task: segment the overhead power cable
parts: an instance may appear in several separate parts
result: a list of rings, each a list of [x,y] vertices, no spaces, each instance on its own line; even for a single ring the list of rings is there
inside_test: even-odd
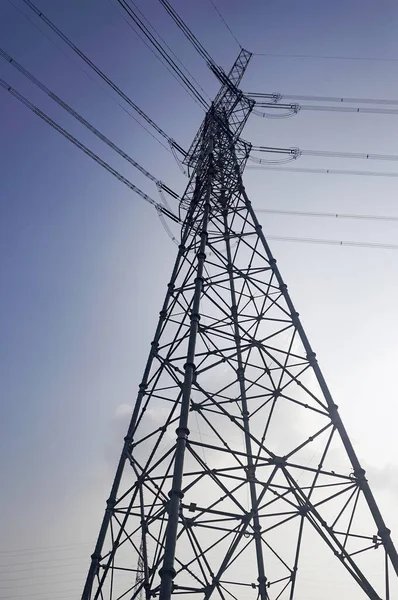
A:
[[[324,106],[306,105],[300,104],[299,111],[311,111],[332,112],[355,113],[373,114],[398,115],[398,109],[383,108],[361,107],[337,106]]]
[[[24,554],[29,553],[61,551],[73,549],[77,546],[83,546],[91,543],[89,542],[75,542],[68,544],[54,545],[24,548],[20,549],[14,549],[0,550],[0,560],[2,556],[11,554],[12,555],[17,554],[18,556]]]
[[[179,198],[178,194],[172,190],[165,184],[145,169],[137,162],[122,150],[66,103],[42,83],[0,47],[0,56],[20,72],[59,105],[94,134],[128,162],[159,187],[171,195],[175,199]]]
[[[338,151],[302,149],[300,148],[282,148],[262,146],[252,146],[252,150],[263,153],[288,155],[293,159],[297,159],[301,156],[306,156],[336,158],[367,160],[398,161],[398,155],[392,154],[365,153],[361,152],[350,152]],[[262,164],[268,162],[255,156],[251,156],[250,159],[258,164]]]
[[[70,565],[77,566],[74,561],[80,561],[81,557],[68,558],[62,557],[57,556],[57,557],[48,558],[44,559],[40,558],[40,560],[24,560],[23,563],[19,562],[14,562],[1,564],[1,569],[6,569],[10,567],[20,567],[21,564],[25,567],[38,564],[47,565],[51,563],[60,562],[63,564],[59,566],[72,566]],[[5,557],[8,558],[17,558],[15,557]],[[69,561],[66,563],[65,561]]]
[[[167,0],[159,0],[159,1],[180,29],[189,40],[204,60],[210,64],[215,64],[211,56],[189,28]]]
[[[21,0],[42,20],[68,45],[86,64],[90,66],[99,77],[105,82],[130,106],[149,124],[164,138],[168,141],[168,143],[184,156],[187,154],[179,144],[178,144],[169,136],[141,109],[108,77],[67,37],[64,33],[29,0]]]
[[[257,53],[253,52],[253,56],[259,56],[281,58],[294,58],[317,59],[337,60],[350,61],[359,61],[394,62],[398,62],[398,58],[392,57],[371,57],[349,56],[324,55],[302,54],[264,53]]]
[[[366,242],[355,241],[333,240],[327,239],[307,238],[283,236],[265,235],[267,240],[290,242],[306,243],[322,245],[344,246],[375,249],[394,250],[398,250],[398,245],[394,244],[390,244]]]
[[[78,597],[75,595],[81,593],[81,588],[76,588],[76,587],[72,589],[70,588],[66,590],[59,590],[55,592],[29,592],[29,598],[38,596],[42,598],[49,595],[51,599],[57,600],[61,600],[74,598]],[[7,595],[7,600],[27,600],[26,592],[24,595]],[[61,593],[61,596],[57,595]],[[64,595],[68,593],[68,596]]]
[[[168,152],[172,152],[174,149],[168,143],[167,145],[160,139],[144,124],[121,102],[115,98],[104,84],[104,81],[100,81],[92,75],[90,69],[86,69],[80,62],[76,60],[59,45],[35,22],[18,7],[14,3],[12,0],[7,1],[33,26],[55,47],[80,70],[94,83],[104,91],[110,99],[114,102],[131,118],[157,142]],[[111,0],[108,0],[113,7]]]
[[[323,168],[285,167],[279,167],[263,165],[256,166],[254,165],[247,165],[246,169],[257,170],[267,170],[279,172],[290,172],[312,174],[341,175],[354,176],[381,177],[398,178],[398,172],[387,172],[352,170],[329,169]]]
[[[73,583],[77,581],[81,581],[84,573],[84,566],[83,570],[68,572],[57,575],[55,580],[50,581],[47,579],[55,576],[52,574],[45,574],[46,579],[43,583],[43,581],[34,582],[30,581],[26,583],[27,580],[38,579],[42,579],[43,575],[35,576],[30,576],[22,578],[18,578],[4,579],[5,582],[11,583],[11,585],[1,586],[0,589],[0,593],[5,590],[19,591],[21,588],[42,586],[49,583],[53,585],[61,585],[67,583]],[[74,577],[69,577],[71,575]]]
[[[137,27],[133,24],[131,19],[125,14],[124,8],[120,6],[120,13],[117,5],[113,4],[112,0],[108,0],[109,4],[116,10],[118,11],[121,17],[130,28],[137,36],[155,57],[165,68],[172,76],[177,82],[191,97],[198,105],[198,101],[181,81],[176,74],[170,67],[161,57],[147,40]],[[176,59],[181,65],[181,61],[177,58],[173,52],[172,52]],[[158,34],[157,34],[160,39],[164,42],[163,38]],[[202,89],[204,91],[202,87],[197,83],[198,88]],[[192,79],[196,82],[196,80],[192,75]],[[165,44],[170,50],[170,47],[165,43]]]
[[[261,213],[274,214],[284,216],[314,217],[330,218],[337,219],[335,218],[372,221],[384,221],[398,222],[398,217],[381,215],[374,215],[352,214],[341,213],[325,212],[307,211],[287,210],[268,208],[255,208],[255,213]]]
[[[245,94],[253,99],[262,98],[272,100],[276,103],[284,99],[301,101],[326,102],[347,103],[351,104],[355,103],[389,105],[398,105],[398,100],[392,99],[382,99],[349,97],[327,96],[303,95],[299,95],[275,93],[249,93]]]
[[[300,154],[304,156],[322,157],[341,158],[351,159],[370,160],[393,161],[398,161],[398,155],[390,154],[367,153],[359,152],[330,151],[316,150],[312,150],[300,149]]]
[[[160,34],[149,20],[147,19],[138,6],[134,5],[136,10],[149,27],[169,51],[174,58],[180,65],[185,72],[193,81],[198,89],[200,89],[209,100],[211,103],[211,98],[177,55],[166,41]],[[167,67],[151,46],[137,30],[137,28],[133,26],[131,20],[125,12],[123,8],[118,9],[117,5],[113,4],[112,0],[108,0],[109,4],[118,12],[125,22],[136,34],[164,66]]]
[[[167,0],[159,0],[159,1],[173,20],[177,26],[184,34],[200,55],[205,61],[208,66],[217,77],[224,85],[226,76],[223,70],[219,67],[211,56],[193,33]]]
[[[72,563],[66,560],[59,565],[47,564],[42,562],[40,569],[42,571],[49,570],[53,573],[55,569],[63,569],[66,567],[78,567],[79,565],[86,557],[76,557]],[[14,569],[8,570],[1,570],[0,574],[2,578],[2,581],[6,581],[3,578],[4,575],[9,575],[14,574],[19,576],[20,573],[28,573],[32,571],[37,573],[37,567],[20,568],[18,563],[12,566],[16,566],[19,567]],[[19,563],[22,564],[30,564],[28,563]],[[5,564],[1,566],[4,568]],[[46,576],[45,572],[43,576]]]
[[[239,41],[228,24],[226,20],[223,16],[221,12],[213,0],[209,0],[212,5],[222,21],[229,32],[235,41],[241,49],[243,48]]]
[[[133,8],[134,4],[130,3],[125,0],[118,0],[119,5],[120,5],[151,44],[159,55],[166,63],[170,67],[171,71],[177,78],[195,101],[206,110],[208,109],[208,104],[204,98],[197,89],[194,82],[189,79],[193,77],[189,73],[188,77],[179,66],[176,61],[166,49],[160,38],[156,39],[155,35],[150,30],[138,13],[138,11]]]
[[[156,208],[156,210],[164,214],[176,222],[180,222],[178,218],[166,208],[158,203],[136,186],[78,140],[59,125],[21,94],[2,79],[0,79],[0,86],[21,102],[43,120],[60,133],[71,142],[115,177],[147,202]]]
[[[349,113],[377,114],[392,115],[398,115],[398,109],[390,108],[358,107],[344,106],[310,105],[294,103],[286,103],[282,104],[273,102],[256,102],[257,107],[265,108],[272,111],[287,111],[290,117],[302,111],[334,112]],[[255,115],[265,118],[269,118],[271,115],[256,108],[252,110]]]

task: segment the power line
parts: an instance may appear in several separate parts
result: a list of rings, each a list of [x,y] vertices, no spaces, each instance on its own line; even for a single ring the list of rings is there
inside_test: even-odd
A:
[[[77,590],[66,590],[66,592],[61,592],[62,594],[67,593],[69,594],[66,596],[59,596],[53,597],[57,600],[76,600],[76,595],[74,594],[79,594],[81,591],[81,589]],[[26,600],[26,594],[23,596],[7,596],[7,598],[1,598],[0,600]],[[31,596],[40,596],[43,594],[29,594],[29,598]],[[45,592],[46,596],[49,592]]]
[[[278,93],[249,93],[246,94],[252,98],[261,98],[273,100],[276,103],[283,99],[295,100],[302,101],[325,102],[348,103],[378,104],[383,105],[398,105],[398,100],[392,99],[382,99],[349,97],[327,96],[305,95],[284,94]]]
[[[49,36],[27,15],[18,7],[14,4],[12,0],[7,1],[33,26],[61,52],[93,82],[110,98],[131,118],[144,130],[158,143],[169,152],[172,152],[169,146],[165,144],[158,138],[138,119],[120,102],[113,96],[109,92],[107,88],[90,74],[89,70],[85,69],[79,62],[75,60],[59,45]]]
[[[40,568],[42,570],[50,569],[52,571],[55,569],[62,569],[65,567],[77,567],[82,560],[86,560],[86,555],[82,557],[76,557],[72,563],[68,561],[60,565],[46,564],[45,565],[46,561],[42,562]],[[19,575],[21,573],[27,573],[32,571],[36,572],[38,567],[32,567],[30,568],[19,568],[8,571],[1,571],[0,574],[1,576],[15,574]],[[1,569],[5,566],[19,566],[17,562],[13,565],[1,565]],[[20,564],[31,564],[24,562]],[[76,565],[76,560],[78,562]]]
[[[149,124],[177,150],[183,155],[185,156],[185,151],[169,136],[142,110],[108,77],[74,44],[71,41],[62,31],[31,2],[31,0],[21,0],[56,33],[81,59],[94,70],[101,79],[105,82],[128,104]]]
[[[175,53],[170,46],[166,41],[159,33],[153,25],[145,16],[139,8],[139,7],[134,4],[136,10],[142,18],[161,41],[185,71],[187,75],[191,78],[196,85],[198,89],[200,89],[207,98],[211,101],[210,97],[197,80],[181,60]],[[122,12],[118,11],[120,15],[126,23],[136,34],[150,50],[163,65],[167,68],[165,64],[161,60],[158,54],[154,50],[151,46],[140,34],[137,30],[137,28],[132,25],[131,20],[126,16],[125,12],[122,7]],[[112,0],[108,0],[109,4],[114,7],[115,10],[117,10],[117,5],[113,4]]]
[[[74,590],[73,589],[73,594],[70,589],[65,592],[70,592],[66,595],[58,596],[53,596],[55,600],[76,600],[76,598],[78,598],[81,593],[81,587],[80,589]],[[26,594],[22,596],[13,596],[1,597],[0,600],[26,600],[27,598]],[[30,594],[29,592],[29,598],[32,596],[42,596],[42,594]],[[46,592],[47,596],[48,592]]]
[[[42,83],[19,63],[13,59],[10,55],[0,48],[0,56],[9,63],[65,110],[111,148],[145,176],[176,199],[179,197],[177,193],[172,191],[170,188],[145,169],[125,152],[122,150],[66,103]]]
[[[73,594],[80,593],[82,589],[75,589],[60,590],[56,592],[29,592],[29,598],[39,596],[46,596],[51,595],[49,596],[58,599],[56,600],[61,600],[65,598],[65,596],[58,596],[59,593],[64,594]],[[16,596],[8,596],[3,600],[26,600],[26,594],[23,596],[20,595]]]
[[[319,55],[303,54],[293,54],[271,53],[257,53],[253,52],[253,56],[262,56],[280,58],[294,58],[317,59],[337,60],[350,61],[366,61],[389,62],[398,62],[398,58],[392,57],[370,57],[348,56]]]
[[[177,63],[165,49],[163,39],[141,13],[152,29],[163,43],[163,46],[150,31],[143,21],[138,15],[136,11],[123,0],[117,0],[120,5],[126,12],[149,42],[149,45],[140,34],[136,31],[140,38],[167,69],[177,81],[198,105],[207,110],[208,104],[201,94],[196,88],[196,86],[200,87],[189,71],[184,67],[185,71],[188,73],[188,77],[178,66]],[[189,78],[195,82],[193,84]]]
[[[208,109],[208,104],[201,94],[196,88],[195,84],[190,81],[191,74],[188,72],[189,76],[185,75],[184,73],[170,54],[165,48],[161,38],[158,36],[161,41],[159,42],[138,14],[138,12],[124,0],[118,0],[119,4],[126,12],[157,52],[169,66],[182,85],[199,105],[206,110]]]
[[[30,585],[41,585],[47,582],[47,579],[50,577],[62,578],[66,576],[73,575],[80,575],[85,574],[86,567],[84,563],[79,570],[70,571],[66,571],[59,573],[45,573],[37,575],[25,575],[21,577],[19,574],[24,571],[21,569],[20,571],[16,571],[13,573],[19,577],[17,578],[2,578],[2,582],[8,582],[15,583],[19,586],[26,587],[25,585],[20,585],[20,582],[25,582],[32,579],[39,579],[46,578],[46,581],[44,582],[31,583]],[[7,585],[6,587],[0,587],[0,591],[6,589],[11,589],[13,588]],[[48,583],[66,583],[66,581],[52,581]],[[87,559],[87,555],[80,561],[86,563]],[[125,571],[125,575],[129,576],[129,572]],[[8,574],[3,572],[1,575]],[[36,573],[38,569],[36,567],[35,571]],[[120,575],[124,575],[122,571]],[[44,568],[41,566],[40,570]]]
[[[171,17],[180,30],[181,30],[197,51],[208,64],[215,64],[215,62],[207,51],[183,20],[174,9],[167,0],[159,0],[159,1]]]
[[[355,214],[335,213],[323,212],[307,211],[287,210],[267,208],[255,208],[256,212],[259,213],[275,214],[285,216],[314,217],[350,219],[356,220],[379,221],[385,221],[398,222],[398,217],[381,215],[369,215]]]
[[[343,246],[355,247],[362,248],[381,249],[390,250],[398,250],[398,245],[394,244],[374,243],[369,242],[349,241],[345,241],[324,239],[308,238],[294,237],[282,236],[266,235],[267,240],[290,242],[305,243],[324,245]]]
[[[290,117],[302,111],[332,112],[351,113],[375,114],[394,115],[398,115],[398,109],[390,108],[359,107],[343,106],[322,106],[293,103],[278,104],[274,102],[270,103],[264,102],[256,102],[256,106],[274,111],[276,110],[280,111],[283,110],[288,111]],[[253,113],[257,116],[266,118],[271,116],[267,113],[254,108]]]
[[[351,159],[370,160],[393,161],[398,161],[398,155],[390,154],[367,153],[361,152],[351,152],[323,150],[312,150],[300,149],[299,151],[301,155],[305,156],[321,157],[342,158]]]
[[[356,113],[373,114],[398,115],[398,109],[362,107],[333,106],[318,106],[306,105],[300,104],[299,109],[301,111],[312,111],[335,112]]]
[[[266,170],[284,172],[291,172],[313,174],[341,175],[356,176],[384,177],[397,178],[398,176],[398,172],[386,172],[370,171],[348,170],[317,168],[291,167],[277,167],[262,165],[257,166],[248,165],[246,169],[257,170]]]
[[[47,564],[55,562],[61,562],[67,559],[61,557],[57,557],[55,558],[51,558],[43,559],[32,561],[24,561],[22,564],[25,565],[43,564]],[[15,562],[17,563],[9,563],[3,564],[2,563],[1,568],[15,567],[19,567],[22,563]],[[72,566],[76,560],[81,560],[80,556],[75,558],[73,560],[72,558],[67,560],[70,561],[74,561],[70,563],[70,565],[68,561],[68,566]],[[67,565],[62,565],[65,566]]]
[[[59,600],[76,600],[76,594],[77,594],[81,593],[81,589],[77,590],[74,590],[73,594],[69,593],[68,595],[64,596],[58,596],[54,597],[54,599]],[[9,596],[0,598],[0,600],[26,600],[26,594],[23,596]],[[35,594],[40,596],[43,594]],[[30,598],[31,594],[29,594]]]
[[[12,579],[3,579],[3,581],[13,582],[18,585],[9,585],[0,587],[0,592],[6,590],[12,590],[19,591],[19,588],[22,588],[36,586],[40,586],[47,582],[47,578],[54,576],[50,574],[46,574],[46,582],[41,581],[34,583],[20,583],[20,581],[25,581],[28,579],[38,579],[43,578],[43,575],[39,576],[29,576],[24,578]],[[60,580],[56,580],[48,583],[60,585],[81,580],[81,576],[84,574],[84,570],[82,570],[69,573],[60,574],[61,578],[68,575],[81,575],[77,579],[76,577]]]
[[[306,156],[336,158],[354,159],[363,160],[398,161],[398,155],[392,154],[385,154],[356,152],[335,151],[325,150],[318,150],[295,148],[282,148],[262,146],[252,146],[252,150],[263,153],[288,155],[293,159],[297,159],[301,156]],[[259,164],[263,164],[264,160],[251,155],[250,159]]]
[[[167,0],[159,0],[159,1],[173,20],[177,26],[184,34],[200,55],[205,61],[208,66],[220,81],[224,84],[225,82],[226,76],[224,72],[217,64],[201,43]]]
[[[158,210],[176,222],[179,222],[178,218],[169,211],[154,200],[117,171],[83,144],[54,121],[8,84],[4,80],[0,79],[0,86],[7,91],[31,110],[39,117],[50,125],[67,139],[80,149],[87,155],[94,160],[125,185]]]
[[[222,21],[227,29],[238,45],[242,50],[242,46],[230,27],[215,3],[213,0],[209,0],[212,5]]]
[[[50,550],[53,551],[60,551],[76,547],[77,546],[81,546],[89,544],[91,542],[77,542],[75,543],[58,545],[54,545],[35,547],[26,548],[11,550],[0,550],[0,555],[9,554],[15,554],[19,555],[34,552],[34,553],[41,552],[45,552]]]

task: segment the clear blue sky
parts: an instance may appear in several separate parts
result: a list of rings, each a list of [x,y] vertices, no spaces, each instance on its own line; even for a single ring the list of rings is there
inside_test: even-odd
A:
[[[0,260],[0,376],[1,380],[0,463],[2,478],[0,533],[1,541],[0,570],[19,571],[21,561],[32,561],[32,555],[6,554],[13,549],[72,544],[78,545],[33,555],[45,561],[19,576],[17,583],[6,581],[0,585],[0,598],[48,597],[77,596],[100,521],[126,425],[126,407],[133,403],[176,250],[164,231],[154,210],[4,91],[0,90],[0,173],[1,177]],[[396,509],[398,486],[395,434],[397,391],[395,375],[397,360],[398,252],[274,242],[274,252],[358,450],[375,481],[376,492],[391,527],[398,533]],[[398,5],[392,0],[340,0],[333,3],[214,0],[243,46],[254,52],[398,58]],[[173,157],[118,106],[117,101],[57,37],[19,0],[0,0],[0,46],[148,169],[182,194],[186,182]],[[123,20],[115,0],[37,0],[37,5],[169,134],[187,149],[204,114]],[[254,56],[241,87],[245,90],[283,93],[398,98],[398,62],[303,59]],[[254,207],[397,215],[398,181],[391,179],[291,174],[247,170],[245,181]],[[257,144],[333,150],[397,153],[398,116],[303,113],[291,119],[265,120],[252,116],[243,136]],[[397,243],[397,225],[393,224],[260,215],[266,234]],[[156,189],[0,59],[0,75],[154,198]],[[215,59],[227,71],[239,50],[209,1],[189,2],[174,0],[173,5]],[[212,98],[219,84],[155,0],[140,0],[139,5]],[[303,158],[299,166],[393,170],[392,165]],[[72,556],[70,569],[54,571],[54,584],[42,577],[41,564],[48,567],[52,558]]]

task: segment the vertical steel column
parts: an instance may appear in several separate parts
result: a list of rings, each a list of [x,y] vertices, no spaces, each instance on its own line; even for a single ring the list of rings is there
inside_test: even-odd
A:
[[[185,452],[189,434],[188,421],[192,384],[195,372],[195,352],[197,335],[200,317],[200,303],[203,286],[203,273],[206,256],[205,252],[208,235],[207,231],[209,218],[213,175],[213,138],[210,134],[209,145],[207,149],[208,159],[203,219],[200,236],[200,244],[197,256],[197,269],[192,308],[190,319],[190,328],[186,363],[184,367],[184,378],[182,389],[181,409],[178,427],[176,431],[177,437],[174,468],[173,472],[172,487],[169,493],[170,499],[168,511],[169,515],[166,533],[165,549],[163,565],[159,572],[161,579],[159,600],[170,600],[175,572],[174,566],[176,542],[180,507],[180,501],[183,495],[182,490],[182,484]],[[200,185],[197,193],[202,194]],[[195,197],[192,202],[195,204]],[[210,128],[212,124],[210,120]]]

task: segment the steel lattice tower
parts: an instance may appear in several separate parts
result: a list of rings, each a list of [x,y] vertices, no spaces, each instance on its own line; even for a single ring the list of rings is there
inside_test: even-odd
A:
[[[253,104],[237,89],[251,55],[243,49],[199,130],[186,161],[193,175],[179,208],[184,216],[177,256],[151,348],[85,586],[82,600],[108,600],[141,598],[167,600],[178,594],[200,599],[329,600],[333,598],[387,600],[397,596],[398,555],[309,342],[242,183],[242,173],[251,147],[239,138]]]

